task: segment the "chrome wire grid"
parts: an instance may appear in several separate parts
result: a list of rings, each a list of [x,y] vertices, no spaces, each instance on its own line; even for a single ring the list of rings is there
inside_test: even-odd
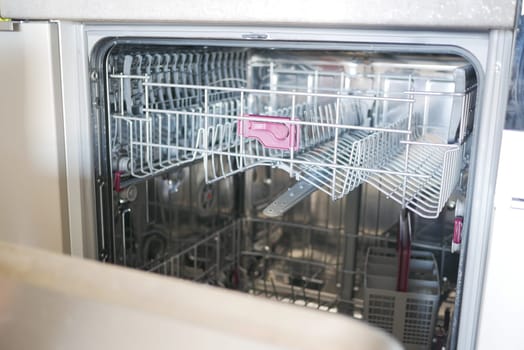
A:
[[[436,218],[457,184],[462,166],[462,144],[465,134],[467,121],[472,112],[475,88],[459,93],[410,90],[392,93],[377,91],[353,91],[346,86],[351,76],[343,72],[339,74],[340,89],[334,92],[321,90],[305,91],[298,85],[295,90],[286,85],[266,89],[248,88],[245,71],[231,68],[246,63],[245,50],[229,50],[218,54],[222,60],[211,65],[214,69],[206,71],[202,62],[210,59],[212,53],[191,52],[192,69],[179,69],[187,76],[173,75],[173,69],[158,69],[165,66],[161,55],[150,55],[148,69],[138,69],[133,57],[124,60],[121,71],[108,73],[108,80],[113,88],[112,95],[107,98],[113,102],[110,115],[114,148],[121,156],[116,162],[120,172],[135,178],[146,178],[202,158],[207,182],[214,182],[256,166],[264,165],[284,169],[292,177],[309,183],[336,200],[346,195],[363,182],[369,183],[398,203],[425,218]],[[419,115],[414,112],[413,105],[417,98],[426,98],[436,95],[463,103],[456,143],[449,144],[427,133]],[[377,113],[386,116],[388,121],[376,126],[365,125],[357,113],[360,104],[374,105]],[[317,76],[323,72],[306,72]],[[296,75],[304,75],[305,71],[297,71]]]
[[[164,257],[149,263],[144,269],[156,273],[237,290],[283,302],[296,304],[325,311],[350,313],[357,309],[361,314],[362,304],[358,305],[343,293],[345,285],[353,285],[353,277],[363,273],[358,270],[344,270],[344,252],[335,248],[343,245],[348,237],[337,230],[297,224],[284,223],[265,219],[240,219],[222,228],[195,241],[182,242]],[[383,245],[388,243],[377,238],[374,245]],[[359,239],[355,236],[348,239]]]

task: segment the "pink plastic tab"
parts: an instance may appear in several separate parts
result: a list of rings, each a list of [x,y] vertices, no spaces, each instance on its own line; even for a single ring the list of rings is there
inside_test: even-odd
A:
[[[122,172],[118,171],[117,171],[115,172],[114,173],[114,180],[113,187],[116,192],[120,192],[122,190],[121,185],[121,178]]]
[[[463,217],[459,216],[456,216],[454,220],[454,228],[453,237],[452,239],[453,243],[459,244],[461,243],[461,239],[463,224]]]
[[[298,126],[283,122],[285,120],[291,120],[289,117],[253,115],[250,114],[246,116],[238,121],[238,134],[247,138],[254,138],[260,141],[266,148],[277,149],[291,149],[298,150],[299,144],[299,137]],[[264,118],[264,120],[254,120],[250,118]]]

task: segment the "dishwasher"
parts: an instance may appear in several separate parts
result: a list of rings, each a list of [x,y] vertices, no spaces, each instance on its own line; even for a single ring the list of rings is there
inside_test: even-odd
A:
[[[390,47],[369,49],[365,45],[302,43],[233,42],[138,38],[113,38],[101,42],[93,52],[91,76],[94,113],[98,259],[104,261],[165,275],[195,281],[326,312],[339,313],[364,320],[391,333],[411,350],[445,347],[453,315],[458,279],[458,253],[460,246],[477,91],[477,76],[473,65],[460,55],[447,53],[413,53]]]
[[[152,0],[148,3],[111,0],[99,2],[48,0],[44,6],[37,0],[3,0],[0,4],[0,39],[7,52],[0,59],[6,90],[0,96],[9,129],[1,138],[0,162],[15,165],[2,172],[1,190],[8,199],[0,212],[0,238],[149,273],[143,280],[155,279],[248,300],[263,307],[267,305],[324,318],[358,319],[395,336],[407,349],[484,349],[488,339],[504,340],[491,324],[509,325],[503,309],[494,317],[485,307],[497,292],[484,273],[500,278],[491,245],[504,239],[494,224],[497,171],[506,110],[519,0],[392,2],[380,0],[364,6],[355,0],[242,2],[230,0],[215,4],[207,0]],[[200,318],[220,318],[213,310]],[[318,324],[319,335],[330,326]],[[278,327],[268,322],[266,332]]]

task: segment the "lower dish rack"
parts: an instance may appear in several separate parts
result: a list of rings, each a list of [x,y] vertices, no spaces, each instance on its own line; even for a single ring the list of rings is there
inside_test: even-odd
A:
[[[334,248],[346,238],[338,230],[286,223],[264,219],[240,219],[215,232],[187,240],[181,240],[179,244],[171,248],[171,253],[148,264],[144,269],[148,271],[242,291],[251,294],[321,310],[335,312],[343,310],[351,313],[355,308],[350,298],[343,295],[344,283],[350,284],[358,270],[344,270],[343,253]]]
[[[385,236],[351,235],[335,229],[288,223],[267,219],[245,219],[237,220],[214,232],[198,236],[192,235],[180,239],[169,249],[170,253],[151,262],[142,268],[148,271],[241,291],[266,298],[329,312],[336,312],[360,318],[393,334],[409,349],[428,349],[431,344],[439,305],[440,291],[438,268],[433,254],[425,251],[412,251],[411,256],[408,292],[396,292],[397,255],[394,246],[395,241]],[[345,251],[339,247],[351,247],[355,250]],[[348,266],[348,261],[355,263]]]

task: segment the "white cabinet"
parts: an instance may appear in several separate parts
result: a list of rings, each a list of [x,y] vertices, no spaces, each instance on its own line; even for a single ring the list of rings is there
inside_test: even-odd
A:
[[[69,245],[65,227],[67,221],[65,181],[63,158],[63,129],[59,63],[58,36],[57,25],[49,22],[33,22],[15,25],[13,31],[0,31],[0,45],[1,49],[0,62],[0,162],[1,166],[0,177],[0,240],[42,248],[57,252],[69,251],[65,247]]]
[[[524,132],[506,130],[503,135],[501,152],[495,196],[495,203],[493,225],[487,259],[487,264],[477,346],[478,350],[495,348],[512,349],[521,348],[524,341],[524,324],[521,319],[524,312],[524,279],[522,279],[524,236],[524,160],[521,153],[524,148]]]

